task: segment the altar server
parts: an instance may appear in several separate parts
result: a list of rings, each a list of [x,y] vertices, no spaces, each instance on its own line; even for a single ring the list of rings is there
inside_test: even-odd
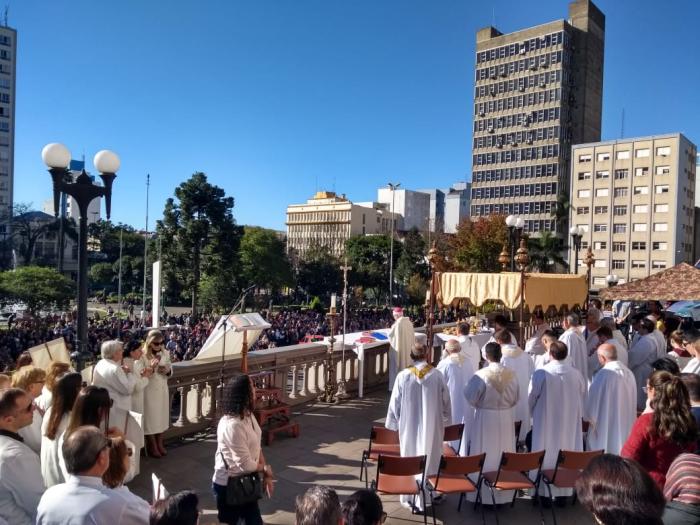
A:
[[[588,352],[585,340],[581,334],[579,318],[576,313],[571,313],[564,317],[563,324],[565,331],[558,339],[567,346],[568,352],[568,356],[566,362],[571,365],[581,373],[584,378],[588,379]]]
[[[30,525],[35,522],[37,506],[44,490],[39,456],[25,444],[19,434],[19,430],[31,424],[34,407],[33,399],[20,389],[11,388],[0,392],[0,520],[15,525]]]
[[[528,403],[528,386],[535,367],[532,357],[515,345],[510,344],[509,332],[502,330],[495,333],[496,342],[501,346],[502,357],[500,362],[504,366],[514,371],[516,375],[519,387],[519,397],[518,402],[514,408],[514,419],[516,426],[519,421],[520,425],[519,433],[517,437],[517,442],[524,442],[527,434],[531,428],[531,421]]]
[[[487,342],[483,352],[488,365],[475,373],[467,384],[464,393],[468,401],[475,409],[475,419],[470,435],[470,455],[486,453],[484,472],[498,470],[502,452],[514,452],[516,444],[514,429],[513,407],[517,404],[519,395],[518,381],[514,371],[499,364],[502,357],[500,344]],[[513,496],[512,491],[500,491],[495,495],[497,503],[510,502]],[[482,486],[481,499],[488,504],[491,500],[490,492]],[[475,493],[467,495],[470,500],[474,502]]]
[[[629,367],[635,377],[637,386],[637,410],[642,411],[646,407],[647,395],[644,391],[647,381],[653,370],[651,365],[657,358],[657,345],[651,334],[655,328],[653,321],[645,318],[640,321],[638,332],[639,336],[633,346],[631,346],[628,356],[629,362]]]
[[[532,318],[535,329],[531,337],[526,341],[524,350],[532,356],[545,354],[546,350],[541,340],[542,336],[546,331],[551,330],[551,328],[549,324],[545,322],[543,310],[537,310],[533,313]]]
[[[468,323],[460,323],[458,328],[460,334],[457,339],[461,347],[461,355],[467,359],[468,359],[471,364],[473,371],[480,369],[481,351],[477,342],[474,338],[470,337],[470,329]]]
[[[587,443],[587,450],[603,450],[607,453],[614,454],[619,454],[636,419],[636,406],[637,402],[635,378],[631,371],[617,359],[617,347],[610,343],[603,343],[597,350],[597,355],[602,367],[595,375],[589,389],[584,412],[584,420],[588,422]]]
[[[392,312],[395,321],[391,328],[389,335],[390,348],[389,355],[389,382],[388,389],[391,393],[398,373],[410,365],[411,361],[410,356],[415,344],[415,334],[412,322],[409,318],[404,316],[402,307],[395,307]],[[432,345],[432,340],[427,343]]]
[[[578,370],[563,362],[567,356],[567,346],[558,340],[550,348],[550,362],[533,374],[529,391],[529,405],[533,419],[532,442],[532,451],[546,451],[542,469],[555,469],[559,451],[563,450],[583,451],[582,424],[583,407],[586,393],[586,382]],[[571,495],[571,489],[557,489],[552,487],[553,497]],[[540,494],[547,494],[543,486]]]
[[[441,457],[445,424],[451,420],[450,394],[443,375],[427,363],[427,346],[415,343],[411,356],[414,365],[399,372],[396,379],[389,403],[385,426],[389,429],[398,431],[400,436],[400,451],[402,456],[427,456],[425,476],[437,474]],[[401,505],[408,506],[412,500],[412,496],[401,495]],[[422,507],[423,502],[418,502],[418,508]]]
[[[135,375],[128,366],[122,364],[123,354],[123,347],[121,342],[116,340],[110,340],[102,343],[101,350],[102,359],[95,365],[93,373],[93,384],[107,389],[113,402],[115,407],[125,410],[131,410],[131,396],[134,390],[137,379]]]
[[[448,355],[438,363],[437,368],[445,378],[449,392],[451,404],[451,419],[447,424],[465,424],[461,445],[456,441],[450,443],[453,449],[461,455],[467,455],[468,445],[468,434],[473,424],[474,414],[474,409],[466,400],[463,393],[467,383],[474,373],[471,362],[462,355],[459,341],[452,339],[445,344]]]

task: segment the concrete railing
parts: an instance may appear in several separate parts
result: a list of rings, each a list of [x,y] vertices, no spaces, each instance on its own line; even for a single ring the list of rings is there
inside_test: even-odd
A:
[[[222,375],[224,384],[240,371],[241,363],[240,357],[228,358],[223,363],[219,360],[191,361],[174,363],[172,375],[169,380],[171,415],[171,427],[164,433],[167,440],[195,434],[204,430],[216,420],[217,406]],[[316,399],[324,390],[326,381],[325,364],[328,357],[328,346],[318,343],[310,343],[255,351],[248,354],[248,367],[250,375],[267,371],[274,379],[274,386],[282,389],[282,401],[293,406],[300,405]],[[367,350],[364,354],[364,389],[371,389],[388,381],[388,342]],[[359,362],[355,353],[350,349],[345,349],[344,360],[342,350],[336,348],[332,357],[337,381],[345,380],[347,392],[351,395],[358,391]],[[455,325],[453,323],[436,326],[436,331]],[[417,328],[416,332],[423,332],[424,328]]]

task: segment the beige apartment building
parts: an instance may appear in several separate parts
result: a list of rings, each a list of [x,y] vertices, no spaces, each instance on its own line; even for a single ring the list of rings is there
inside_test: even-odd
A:
[[[319,191],[304,204],[292,204],[287,207],[287,249],[294,249],[302,259],[313,246],[327,246],[334,255],[339,257],[344,254],[346,240],[355,235],[384,234],[391,232],[391,215],[385,205],[377,203],[352,203],[344,195],[338,196],[333,192]]]
[[[671,134],[577,145],[572,148],[571,195],[570,223],[584,230],[579,258],[579,272],[586,271],[582,261],[586,250],[591,247],[596,260],[592,272],[592,287],[597,288],[606,287],[606,275],[617,275],[620,283],[642,278],[681,262],[693,262],[693,234],[697,147],[680,133]],[[573,268],[574,254],[572,245],[568,254]]]
[[[572,144],[600,141],[605,28],[605,16],[590,0],[575,0],[569,4],[569,18],[506,34],[491,26],[477,32],[476,44],[471,205],[471,216],[476,217],[494,214],[517,215],[525,220],[525,232],[556,231],[563,234],[565,225],[556,223],[552,216],[559,195],[567,192],[569,187],[570,155]]]

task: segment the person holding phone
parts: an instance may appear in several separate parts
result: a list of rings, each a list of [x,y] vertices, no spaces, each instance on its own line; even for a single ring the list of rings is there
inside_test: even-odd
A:
[[[150,456],[157,458],[167,455],[163,440],[163,433],[170,427],[170,414],[168,380],[168,376],[172,373],[171,362],[169,354],[165,349],[165,340],[163,334],[158,330],[150,330],[144,344],[144,352],[148,366],[154,371],[144,389],[144,413],[143,426],[147,449]]]

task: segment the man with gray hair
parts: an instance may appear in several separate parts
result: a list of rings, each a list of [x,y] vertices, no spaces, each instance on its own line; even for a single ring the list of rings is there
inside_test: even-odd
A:
[[[125,525],[144,525],[149,523],[149,515],[133,505],[118,492],[104,485],[101,478],[109,467],[112,442],[97,427],[80,426],[64,440],[62,451],[69,476],[66,482],[51,487],[43,495],[37,509],[37,525],[54,525],[96,523],[111,523]]]
[[[136,385],[137,379],[130,369],[127,365],[122,364],[123,354],[123,347],[121,342],[117,340],[110,340],[102,343],[101,349],[102,359],[95,365],[93,373],[93,384],[107,389],[114,403],[115,407],[128,411],[131,409],[131,397]]]
[[[585,339],[580,332],[580,324],[578,315],[572,312],[565,316],[563,320],[563,325],[565,332],[559,337],[559,341],[563,342],[567,346],[568,352],[568,363],[578,370],[584,378],[588,379],[588,353]]]
[[[586,341],[587,350],[589,356],[594,354],[599,344],[599,340],[597,335],[597,331],[600,326],[600,322],[603,316],[600,310],[594,307],[590,307],[587,312],[586,317],[586,324],[583,332],[583,336]]]
[[[455,339],[449,339],[446,344],[447,356],[443,358],[437,366],[437,370],[441,372],[445,379],[450,396],[451,408],[451,420],[447,424],[464,424],[464,432],[461,444],[456,440],[449,444],[457,454],[466,456],[468,449],[468,433],[471,428],[474,417],[474,410],[463,395],[464,388],[475,371],[470,360],[461,353],[461,346],[459,341]]]
[[[588,422],[587,440],[587,450],[602,450],[610,454],[619,454],[628,436],[636,418],[636,407],[637,403],[636,384],[634,374],[623,364],[618,359],[617,348],[610,342],[600,344],[597,350],[597,357],[602,368],[594,375],[585,404],[583,420]],[[608,326],[600,329],[609,331]]]
[[[297,495],[295,503],[295,512],[296,516],[295,525],[342,525],[343,522],[340,503],[337,493],[331,488],[324,486],[312,486],[302,495]]]

